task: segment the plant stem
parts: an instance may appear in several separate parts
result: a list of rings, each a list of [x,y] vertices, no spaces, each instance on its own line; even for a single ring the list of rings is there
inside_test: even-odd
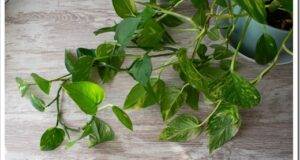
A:
[[[179,1],[174,5],[170,8],[168,10],[172,11],[172,10],[181,4],[184,0],[181,0]],[[165,14],[161,15],[161,16],[157,18],[157,21],[159,21],[168,15],[166,14]]]
[[[279,49],[278,50],[276,55],[271,64],[267,67],[252,81],[250,82],[254,85],[255,85],[270,71],[276,64],[280,54],[283,49],[285,44],[288,40],[289,38],[292,34],[292,30],[290,31],[289,32],[287,36],[286,36],[282,42],[282,43]]]
[[[159,57],[168,56],[176,54],[176,52],[171,52],[169,53],[160,54],[154,55],[149,55],[149,57],[156,58],[154,57]]]
[[[293,52],[288,49],[284,43],[283,47],[283,51],[284,49],[288,54],[293,55]]]
[[[62,79],[69,76],[72,74],[67,74],[65,75],[64,75],[60,77],[50,80],[50,82],[57,81],[62,81],[60,80],[64,81],[67,79]]]
[[[234,70],[235,62],[238,54],[239,52],[239,50],[245,37],[248,27],[250,23],[251,19],[249,16],[248,18],[243,29],[240,41],[239,42],[236,49],[235,50],[234,54],[231,61],[230,70],[232,73]]]
[[[217,104],[217,105],[211,113],[206,117],[204,121],[201,121],[203,122],[199,125],[197,126],[200,127],[207,123],[207,122],[210,118],[217,110],[220,106],[220,105],[222,102],[223,101],[219,101]]]
[[[98,111],[103,110],[110,107],[115,106],[112,104],[108,104],[104,106],[99,108]]]

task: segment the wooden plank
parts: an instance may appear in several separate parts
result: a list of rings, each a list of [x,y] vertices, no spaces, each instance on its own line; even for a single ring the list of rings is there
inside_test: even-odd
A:
[[[261,104],[255,109],[242,111],[243,125],[240,131],[236,137],[213,155],[208,155],[207,144],[207,139],[204,135],[190,142],[182,143],[160,142],[157,138],[163,126],[158,105],[143,110],[130,112],[134,125],[135,132],[130,132],[117,121],[109,109],[105,110],[97,115],[112,125],[117,135],[116,141],[103,144],[91,149],[87,148],[86,140],[81,141],[71,149],[67,150],[61,148],[52,152],[39,152],[39,139],[45,128],[55,125],[55,109],[51,108],[45,113],[39,113],[32,108],[29,101],[21,98],[14,80],[16,76],[28,78],[30,73],[36,72],[48,78],[53,78],[66,73],[63,60],[65,48],[89,47],[94,48],[101,42],[112,40],[112,34],[105,34],[96,38],[92,33],[96,28],[113,24],[114,20],[119,20],[112,9],[111,0],[58,0],[54,1],[34,0],[10,0],[6,6],[6,114],[6,139],[7,159],[15,160],[24,159],[112,159],[145,159],[149,160],[168,159],[246,159],[262,159],[279,160],[292,158],[292,64],[277,67],[263,80],[259,86],[263,99]],[[121,106],[127,94],[135,82],[126,73],[120,73],[112,84],[105,85],[107,97],[104,103],[113,103]],[[83,125],[87,119],[69,99],[65,96],[63,103],[66,121],[73,126]],[[253,78],[263,67],[241,59],[240,71],[248,78]],[[193,33],[180,33],[171,30],[180,46],[189,46],[192,42]],[[169,68],[162,76],[169,85],[181,84],[177,74]],[[203,118],[211,108],[201,101],[201,113],[195,113]],[[193,13],[190,3],[186,3],[179,9],[186,14]],[[163,62],[165,58],[159,58],[154,61],[157,66]],[[129,50],[130,53],[142,54],[140,50]],[[181,112],[191,112],[186,106]],[[126,60],[126,65],[130,64],[131,60]]]

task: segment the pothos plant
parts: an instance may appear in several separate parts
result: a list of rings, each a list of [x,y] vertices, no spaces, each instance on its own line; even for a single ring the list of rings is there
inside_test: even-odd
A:
[[[206,0],[191,0],[197,12],[191,17],[179,13],[174,10],[185,0],[169,0],[159,3],[154,0],[147,2],[139,2],[132,0],[112,0],[116,14],[122,18],[120,22],[110,27],[101,28],[95,31],[95,36],[108,32],[115,32],[114,41],[102,43],[94,49],[80,48],[76,49],[76,56],[69,50],[65,50],[65,65],[68,73],[52,80],[48,80],[34,73],[32,74],[33,82],[26,81],[20,78],[16,78],[22,96],[28,97],[33,105],[38,111],[43,112],[55,104],[57,111],[57,117],[56,124],[44,132],[40,141],[40,149],[45,151],[54,149],[61,145],[66,135],[68,139],[67,147],[71,147],[79,140],[89,136],[89,145],[94,146],[100,143],[113,140],[115,135],[112,128],[103,120],[97,117],[97,113],[110,106],[117,119],[128,129],[133,130],[132,122],[124,110],[138,108],[144,108],[155,105],[159,105],[165,126],[159,137],[160,140],[181,142],[193,139],[204,133],[208,134],[210,152],[216,150],[235,136],[241,125],[241,119],[240,110],[253,108],[260,103],[261,96],[255,86],[276,63],[279,55],[285,47],[286,42],[292,32],[290,32],[281,45],[277,47],[274,38],[266,33],[262,35],[257,43],[257,61],[270,64],[254,79],[249,81],[239,74],[236,68],[238,52],[251,18],[261,23],[266,23],[267,9],[271,7],[277,9],[281,9],[291,11],[289,1],[277,0],[267,4],[262,0],[214,0],[210,3]],[[118,72],[127,72],[137,83],[128,94],[122,107],[110,104],[105,106],[100,105],[106,95],[101,86],[112,81]],[[60,98],[64,91],[78,106],[82,112],[91,117],[84,127],[78,128],[72,128],[65,123],[62,117]],[[184,23],[189,24],[187,28],[177,30],[181,31],[194,32],[193,51],[189,52],[184,46],[179,46],[168,32],[170,28],[174,28]],[[211,101],[212,111],[205,117],[199,117],[192,114],[177,114],[184,104],[199,112],[199,95],[203,95],[205,99]],[[230,36],[235,28],[235,21],[241,17],[249,17],[244,27],[242,36],[237,47],[233,50],[229,49]],[[168,67],[172,67],[177,72],[184,83],[180,86],[166,84],[161,77],[161,73]],[[59,87],[56,96],[47,104],[31,90],[36,86],[48,96],[52,83],[58,83]],[[153,69],[152,62],[155,57],[171,57],[158,67]],[[122,68],[123,61],[128,57],[134,57],[135,59],[129,68]],[[129,54],[126,48],[139,48],[139,54]],[[225,19],[231,22],[226,26],[219,26],[217,22]],[[233,12],[233,8],[238,5],[243,9],[238,15]],[[71,139],[69,132],[80,132],[79,136]],[[204,43],[207,37],[215,43],[209,46]],[[91,80],[92,74],[99,74],[100,80]],[[159,75],[152,76],[153,70],[159,70]],[[226,32],[225,36],[220,36],[220,29]],[[207,53],[207,48],[213,48],[213,53]],[[92,72],[93,67],[97,69],[98,73]],[[142,9],[138,10],[136,5],[140,5]],[[221,12],[216,11],[217,7],[221,8]]]

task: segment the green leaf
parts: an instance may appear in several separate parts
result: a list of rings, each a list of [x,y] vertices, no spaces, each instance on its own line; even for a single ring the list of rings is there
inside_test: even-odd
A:
[[[163,37],[165,33],[165,29],[157,22],[153,19],[149,19],[148,22],[147,20],[143,26],[144,27],[142,31],[139,34],[136,40],[136,44],[137,43],[139,47],[147,49],[158,49],[162,46],[163,42]]]
[[[165,87],[164,93],[161,98],[161,112],[163,120],[166,121],[174,116],[182,105],[186,98],[186,94],[179,89],[175,87]]]
[[[22,79],[18,77],[16,77],[16,81],[18,85],[18,87],[22,97],[25,95],[29,88],[29,84],[25,81]]]
[[[212,41],[216,41],[220,39],[220,33],[218,28],[217,27],[214,27],[210,28],[207,32],[207,34],[208,38],[212,40]]]
[[[150,78],[152,71],[152,67],[151,58],[147,55],[145,55],[141,58],[139,58],[135,60],[129,70],[130,75],[137,81],[143,85],[145,87],[146,87],[150,79]]]
[[[208,9],[209,7],[209,5],[208,0],[191,0],[192,4],[197,8],[200,9]]]
[[[133,17],[137,14],[137,10],[135,5],[134,0],[112,0],[113,5],[116,12],[118,16],[120,16],[122,18]]]
[[[77,57],[79,58],[83,56],[95,57],[95,49],[80,48],[77,48],[76,53],[77,51]]]
[[[153,9],[147,6],[144,8],[144,10],[137,16],[141,18],[140,24],[143,24],[150,19],[156,14],[156,11]]]
[[[139,18],[126,18],[119,23],[116,28],[116,32],[114,38],[120,45],[125,46],[133,39],[135,32],[136,31],[141,19]]]
[[[230,70],[231,62],[231,60],[227,59],[222,59],[220,62],[220,68],[226,71],[227,69],[227,71]],[[235,63],[234,68],[235,71],[237,69],[239,64],[238,61],[233,62]]]
[[[75,82],[84,81],[88,81],[90,80],[91,70],[94,62],[94,58],[87,56],[81,56],[77,61],[74,66],[74,70],[72,74],[72,81]]]
[[[216,111],[209,119],[207,126],[207,131],[209,138],[209,147],[210,153],[217,149],[230,140],[235,136],[238,131],[241,124],[241,122],[239,112],[237,106],[230,104],[222,102],[219,107]]]
[[[235,73],[228,73],[228,74],[221,78],[216,80],[210,84],[210,93],[213,94],[229,103],[236,105],[243,108],[252,108],[256,106],[260,103],[261,98],[259,93],[258,91],[252,84],[242,77]]]
[[[188,141],[195,138],[200,135],[200,134],[203,130],[203,128],[199,127],[200,123],[200,121],[197,117],[190,115],[179,115],[173,119],[167,124],[166,129],[165,127],[160,135],[160,140],[164,140],[178,142],[183,142]]]
[[[63,141],[64,141],[65,133],[61,128],[54,127],[46,130],[43,134],[40,141],[40,149],[43,151],[48,151],[56,149],[59,145],[60,146]]]
[[[166,31],[165,32],[162,38],[164,39],[162,39],[164,43],[172,44],[176,44],[175,40],[174,40],[170,34]]]
[[[216,4],[221,6],[222,7],[227,7],[227,3],[226,0],[216,0]]]
[[[93,117],[93,119],[89,125],[87,126],[86,127],[90,133],[89,136],[90,145],[88,146],[92,147],[100,143],[101,143],[113,140],[114,138],[114,132],[110,126],[107,123],[100,119],[96,117]]]
[[[117,73],[124,61],[125,55],[125,51],[121,48],[117,46],[114,44],[109,43],[105,43],[99,45],[96,50],[96,57],[100,63],[98,66],[98,72],[100,77],[104,83],[106,83],[111,82],[116,75]]]
[[[264,24],[266,23],[266,19],[267,15],[265,7],[264,0],[235,0],[236,3],[243,9],[254,19],[259,22]]]
[[[169,15],[165,16],[162,20],[161,18],[160,22],[169,27],[176,27],[182,24],[184,24],[182,23],[184,22],[179,19],[173,16]]]
[[[109,27],[105,27],[98,29],[97,30],[93,32],[96,36],[103,33],[110,32],[115,32],[116,30],[117,25],[116,25]]]
[[[188,85],[185,89],[185,91],[187,94],[186,102],[192,109],[197,111],[199,108],[199,94],[200,94],[196,89],[189,85],[189,87]]]
[[[280,4],[280,8],[291,13],[293,13],[293,0],[272,0],[274,1],[278,1]]]
[[[32,94],[31,93],[30,99],[32,106],[39,111],[42,112],[45,110],[45,102],[41,99]]]
[[[202,44],[198,44],[197,49],[196,51],[198,56],[199,56],[200,59],[207,59],[207,56],[204,54],[207,52],[207,48],[206,45]]]
[[[198,10],[197,11],[194,15],[193,14],[192,20],[198,25],[202,27],[205,25],[206,19],[206,10],[200,9]]]
[[[127,128],[133,131],[133,128],[132,123],[130,118],[123,110],[116,106],[113,106],[112,109],[114,113],[120,122]]]
[[[188,58],[186,53],[186,49],[179,49],[177,55],[181,70],[184,74],[186,76],[187,82],[199,91],[203,91],[207,86],[207,78],[197,71],[193,64]]]
[[[44,93],[49,94],[51,86],[51,82],[38,75],[34,73],[31,74],[31,75],[38,86]]]
[[[270,62],[274,59],[277,54],[277,50],[278,51],[276,43],[272,36],[269,35],[269,34],[263,33],[259,39],[258,39],[256,47],[255,60],[258,64],[266,64]]]
[[[81,81],[83,82],[76,82],[64,84],[63,87],[66,91],[66,92],[73,100],[79,107],[83,112],[90,115],[94,115],[97,113],[98,105],[99,104],[101,103],[105,96],[105,92],[104,91],[99,85],[95,84],[96,83]]]
[[[214,48],[214,52],[213,55],[214,59],[218,60],[222,60],[223,59],[228,58],[234,55],[234,53],[228,49],[228,48],[221,45],[219,45],[215,44],[215,45],[210,46],[213,48]]]
[[[66,49],[65,52],[65,66],[69,73],[75,72],[74,71],[74,67],[76,63],[77,59],[76,58],[71,52],[71,51]]]
[[[139,83],[133,87],[127,96],[123,107],[124,109],[135,108],[145,108],[152,105],[156,103],[155,99],[146,91],[144,86]],[[165,85],[165,83],[160,79],[156,78],[152,78],[150,81],[154,92],[160,100],[163,93]]]

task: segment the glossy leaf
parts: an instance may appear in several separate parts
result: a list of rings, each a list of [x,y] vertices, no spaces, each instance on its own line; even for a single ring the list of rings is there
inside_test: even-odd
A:
[[[207,82],[206,77],[199,73],[193,64],[188,58],[186,53],[186,49],[179,49],[177,55],[181,70],[184,74],[185,75],[188,82],[191,85],[199,91],[203,91],[207,86],[208,85]]]
[[[98,66],[98,72],[100,77],[104,83],[106,83],[111,82],[116,75],[118,71],[123,63],[125,57],[125,53],[123,49],[119,47],[114,44],[109,43],[105,43],[99,45],[96,50],[96,57],[100,63]]]
[[[214,59],[219,60],[220,60],[231,57],[231,55],[232,57],[234,53],[227,48],[221,45],[213,45],[212,47],[214,48],[214,52],[213,55]]]
[[[199,94],[200,94],[196,89],[189,85],[189,87],[188,85],[185,89],[186,95],[187,93],[186,103],[194,110],[198,110],[199,108]]]
[[[200,59],[207,59],[207,56],[204,54],[207,52],[207,48],[206,45],[202,44],[198,44],[197,49],[196,51],[198,56],[199,56]]]
[[[44,93],[49,94],[51,86],[51,82],[38,75],[34,73],[31,74],[31,75],[38,86]]]
[[[235,0],[236,3],[249,14],[252,18],[261,23],[266,23],[266,19],[267,15],[265,7],[264,0]]]
[[[73,100],[79,107],[83,112],[90,115],[94,115],[97,113],[98,105],[101,103],[105,96],[105,92],[104,91],[99,85],[95,84],[96,83],[81,81],[83,82],[76,82],[64,84],[63,87],[66,91],[66,92]]]
[[[103,33],[110,32],[115,32],[116,30],[117,25],[113,25],[115,26],[107,27],[100,28],[93,32],[96,36]]]
[[[135,108],[145,108],[152,105],[156,103],[156,102],[152,95],[150,94],[146,91],[144,86],[139,83],[133,87],[127,96],[123,107],[124,109]],[[154,92],[158,98],[159,99],[161,99],[161,95],[162,96],[165,84],[161,79],[156,78],[152,78],[150,81]]]
[[[202,27],[205,25],[206,19],[206,10],[202,9],[198,9],[200,10],[196,10],[198,11],[193,15],[192,20],[198,25]]]
[[[229,73],[223,77],[216,80],[210,84],[210,93],[215,95],[217,97],[224,100],[225,101],[243,108],[252,108],[256,106],[260,103],[261,98],[259,93],[258,91],[252,84],[242,77],[235,73]]]
[[[16,77],[16,81],[18,85],[18,87],[22,97],[26,94],[29,88],[29,84],[25,81],[22,79],[18,77]]]
[[[114,38],[120,45],[125,46],[133,39],[135,32],[136,31],[138,26],[140,22],[140,18],[126,18],[119,23],[116,28],[116,32]]]
[[[107,123],[100,119],[96,117],[93,117],[93,119],[89,125],[87,126],[86,127],[87,131],[89,131],[89,137],[90,145],[88,146],[92,147],[98,144],[109,141],[113,140],[115,136],[114,132],[110,126]]]
[[[116,106],[113,106],[112,109],[114,113],[120,122],[127,128],[131,130],[133,130],[132,122],[130,118],[127,114],[127,113],[123,111],[123,110]]]
[[[45,102],[43,100],[32,94],[31,93],[30,99],[32,106],[39,111],[42,112],[45,110]]]
[[[84,81],[88,81],[90,80],[91,70],[93,65],[94,59],[94,58],[87,56],[81,56],[76,62],[74,66],[74,70],[72,74],[72,81],[75,82]]]
[[[139,58],[135,60],[129,70],[130,75],[137,81],[143,85],[145,87],[146,87],[148,82],[149,82],[152,71],[152,67],[151,58],[147,55],[145,55],[141,58]]]
[[[160,22],[169,27],[176,27],[184,23],[179,19],[173,16],[169,15],[168,15],[166,16],[162,19],[161,20]]]
[[[266,64],[272,61],[275,57],[277,55],[277,51],[278,51],[276,43],[272,36],[269,35],[265,33],[266,34],[260,35],[262,36],[258,39],[256,47],[255,60],[258,64]]]
[[[195,138],[200,135],[200,134],[203,130],[200,126],[199,128],[200,122],[200,121],[197,117],[190,115],[180,115],[176,117],[169,122],[160,135],[160,140],[172,141],[177,142],[183,142],[188,141]]]
[[[217,149],[223,145],[234,137],[238,131],[241,124],[241,122],[239,112],[237,106],[222,102],[219,107],[216,111],[209,119],[207,126],[207,131],[209,138],[209,147],[210,153]]]
[[[113,5],[116,12],[118,16],[120,16],[122,18],[133,17],[137,14],[137,10],[135,5],[134,0],[112,0]]]
[[[174,116],[185,101],[186,97],[186,94],[179,89],[175,87],[165,87],[164,94],[162,95],[161,104],[161,112],[163,120],[166,121]]]
[[[70,50],[65,50],[65,66],[69,73],[73,73],[74,72],[74,68],[77,60],[75,56],[72,54]]]
[[[60,146],[64,140],[65,134],[64,130],[60,128],[54,127],[46,130],[43,134],[40,141],[40,149],[43,151],[48,151],[53,150]]]
[[[79,58],[83,56],[95,57],[95,49],[81,48],[77,48],[76,53],[77,53],[77,57]]]
[[[163,38],[165,31],[165,29],[157,22],[153,19],[149,19],[143,26],[143,30],[139,33],[139,35],[136,40],[136,44],[137,43],[139,47],[147,49],[158,49],[162,46]]]
[[[214,41],[216,41],[220,39],[220,33],[218,28],[217,27],[213,27],[209,29],[207,33],[208,38]]]

